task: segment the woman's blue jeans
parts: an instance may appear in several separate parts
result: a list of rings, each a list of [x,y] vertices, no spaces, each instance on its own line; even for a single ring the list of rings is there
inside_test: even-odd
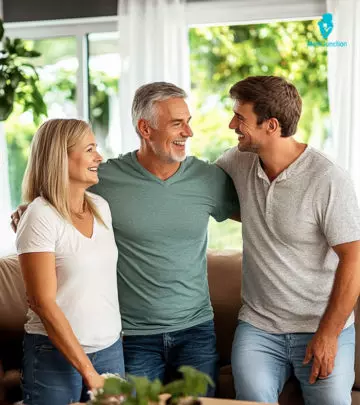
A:
[[[89,397],[87,393],[88,389],[84,384],[82,377],[78,372],[65,358],[51,342],[47,336],[35,334],[25,334],[24,341],[24,350],[22,383],[24,398],[24,405],[67,405],[74,402],[87,401]],[[112,346],[94,353],[88,354],[88,356],[95,369],[99,374],[106,373],[117,373],[123,376],[125,375],[122,341],[119,338]]]

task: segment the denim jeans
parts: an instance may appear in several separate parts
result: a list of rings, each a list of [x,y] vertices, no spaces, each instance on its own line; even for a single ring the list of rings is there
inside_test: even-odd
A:
[[[303,365],[307,345],[313,336],[313,333],[271,334],[263,331],[241,320],[237,326],[232,349],[232,368],[235,382],[236,396],[237,400],[255,401],[272,403],[277,401],[285,383],[292,373],[299,380],[306,405],[351,405],[351,391],[354,381],[355,330],[353,325],[343,330],[338,339],[338,350],[335,360],[335,366],[333,371],[326,379],[318,379],[312,386],[309,382],[312,365],[312,360],[308,365]]]
[[[84,384],[81,376],[78,372],[65,358],[58,349],[56,349],[47,336],[32,334],[25,334],[24,341],[24,350],[22,383],[24,398],[24,405],[67,405],[74,402],[84,401],[88,400],[87,388]],[[106,373],[118,373],[123,376],[125,375],[122,343],[120,339],[111,346],[105,349],[87,355],[95,369],[99,374]]]
[[[213,320],[192,327],[173,332],[149,335],[124,336],[123,343],[124,347],[125,367],[126,373],[135,376],[145,376],[151,380],[158,378],[163,382],[168,382],[179,377],[176,371],[180,366],[185,365],[191,366],[209,375],[215,382],[217,375],[217,365],[218,357],[216,349],[216,340]],[[214,396],[215,388],[209,386],[207,396]]]

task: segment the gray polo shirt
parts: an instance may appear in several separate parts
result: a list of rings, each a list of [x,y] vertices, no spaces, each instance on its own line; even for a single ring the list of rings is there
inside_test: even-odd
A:
[[[243,240],[243,276],[242,293],[243,305],[239,313],[239,318],[261,329],[271,333],[315,332],[328,303],[338,262],[338,257],[331,246],[353,241],[360,240],[360,214],[355,192],[349,175],[320,152],[308,146],[300,156],[271,183],[261,166],[258,155],[247,152],[241,152],[235,147],[226,152],[218,159],[217,164],[232,177],[238,193],[241,209]],[[345,327],[353,323],[353,315],[351,315]]]

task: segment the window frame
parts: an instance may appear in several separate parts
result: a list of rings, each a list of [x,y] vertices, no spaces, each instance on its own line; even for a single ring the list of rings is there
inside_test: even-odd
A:
[[[188,28],[204,25],[212,26],[221,25],[234,25],[276,21],[304,20],[317,18],[326,12],[326,0],[306,0],[300,4],[295,0],[258,0],[255,6],[252,0],[244,0],[240,1],[234,0],[209,0],[205,1],[196,1],[186,4],[186,16]],[[66,36],[76,37],[77,49],[77,56],[79,64],[77,75],[77,94],[76,103],[78,117],[88,121],[90,105],[89,98],[89,49],[88,34],[92,33],[111,32],[117,31],[117,16],[110,16],[106,17],[79,18],[60,20],[4,23],[6,33],[9,37],[33,40]]]

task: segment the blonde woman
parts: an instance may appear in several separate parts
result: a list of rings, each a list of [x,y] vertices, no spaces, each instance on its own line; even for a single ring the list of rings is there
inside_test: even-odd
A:
[[[23,377],[24,404],[29,405],[62,405],[86,400],[88,389],[99,388],[103,385],[103,378],[100,374],[107,372],[124,374],[123,353],[120,336],[121,326],[116,279],[117,249],[114,238],[109,207],[106,201],[99,196],[86,192],[87,188],[98,182],[97,169],[103,158],[97,151],[95,138],[89,126],[84,121],[73,119],[54,119],[44,123],[35,134],[23,183],[23,198],[30,204],[19,222],[16,241],[18,254],[30,306],[25,327]]]

